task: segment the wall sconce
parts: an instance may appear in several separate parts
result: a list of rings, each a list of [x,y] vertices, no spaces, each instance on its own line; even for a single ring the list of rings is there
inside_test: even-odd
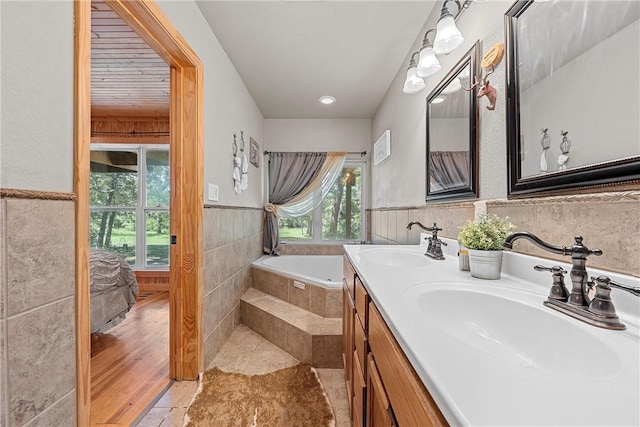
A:
[[[458,5],[458,11],[455,18],[459,16],[463,9],[463,7],[458,0],[445,0],[441,10],[441,14],[436,27],[436,36],[434,42],[433,49],[436,54],[448,54],[463,43],[464,39],[461,33],[457,27],[453,16],[447,7],[447,3],[454,2]],[[468,7],[469,1],[465,1],[464,9]]]
[[[416,73],[418,77],[426,77],[434,74],[441,69],[441,65],[434,52],[433,46],[428,38],[429,33],[437,31],[435,29],[431,29],[426,32],[423,40],[423,44],[421,49]]]
[[[410,65],[407,71],[406,79],[404,85],[403,89],[403,93],[408,94],[413,94],[418,92],[426,86],[424,80],[416,75],[417,67],[415,57],[420,52],[414,52],[412,56],[411,55]]]
[[[442,68],[436,55],[444,54],[448,54],[463,43],[464,39],[455,22],[464,10],[468,8],[472,1],[479,1],[477,0],[465,0],[461,5],[460,0],[444,0],[441,11],[441,15],[437,24],[436,29],[430,29],[426,32],[423,40],[423,44],[419,52],[415,52],[411,57],[410,63],[403,89],[404,94],[414,94],[423,89],[426,85],[423,79],[438,72]],[[454,2],[458,8],[454,17],[446,5],[451,2]],[[432,45],[428,37],[431,32],[437,33]],[[457,82],[452,82],[456,92],[461,88],[459,79]],[[415,54],[419,54],[419,59],[416,66]]]

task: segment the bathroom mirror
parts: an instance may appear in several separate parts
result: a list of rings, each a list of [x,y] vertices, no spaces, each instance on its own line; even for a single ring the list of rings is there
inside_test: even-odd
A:
[[[575,188],[583,191],[601,191],[604,187],[640,181],[640,101],[640,80],[639,76],[640,54],[640,3],[636,0],[545,1],[519,0],[507,11],[505,18],[507,73],[506,91],[509,197],[521,197],[565,193]]]
[[[473,46],[427,97],[426,120],[426,202],[453,199],[478,197],[477,132],[478,115],[476,89],[468,90],[471,86],[475,75],[480,75],[479,64],[480,46],[478,40]]]

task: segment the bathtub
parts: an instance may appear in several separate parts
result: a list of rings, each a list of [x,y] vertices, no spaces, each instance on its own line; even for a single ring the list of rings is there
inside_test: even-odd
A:
[[[343,258],[339,255],[283,255],[278,257],[264,256],[253,262],[251,268],[251,283],[253,288],[311,312],[327,318],[342,318],[342,278]]]
[[[253,262],[252,266],[265,270],[287,277],[300,280],[314,285],[326,288],[340,288],[342,284],[343,272],[343,257],[339,255],[292,255],[272,256],[266,255]]]

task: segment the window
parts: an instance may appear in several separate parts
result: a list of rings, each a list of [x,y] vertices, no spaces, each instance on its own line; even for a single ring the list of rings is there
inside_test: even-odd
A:
[[[365,162],[346,161],[340,177],[318,207],[313,211],[304,216],[296,218],[280,218],[279,227],[280,241],[359,241],[364,240],[364,209],[363,196],[364,192],[363,179],[365,168]]]
[[[170,187],[169,158],[168,145],[158,146],[150,145],[138,146],[118,144],[92,146],[90,172],[90,248],[100,248],[121,254],[134,268],[166,268],[169,264],[169,209]]]

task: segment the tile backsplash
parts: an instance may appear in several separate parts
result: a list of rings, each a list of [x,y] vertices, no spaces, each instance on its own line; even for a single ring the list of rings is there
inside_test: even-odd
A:
[[[569,246],[574,243],[574,236],[581,235],[587,247],[601,249],[604,255],[589,257],[588,266],[640,277],[640,191],[604,193],[509,200],[485,200],[475,203],[471,202],[431,204],[419,207],[395,208],[377,208],[371,210],[370,231],[372,244],[418,244],[420,229],[414,226],[412,230],[405,229],[409,221],[419,221],[426,226],[431,226],[435,221],[442,229],[440,236],[456,239],[460,225],[474,218],[477,210],[509,218],[516,226],[518,231],[527,231],[554,245]],[[526,241],[517,241],[514,251],[551,259],[567,261],[567,257],[551,254]]]

